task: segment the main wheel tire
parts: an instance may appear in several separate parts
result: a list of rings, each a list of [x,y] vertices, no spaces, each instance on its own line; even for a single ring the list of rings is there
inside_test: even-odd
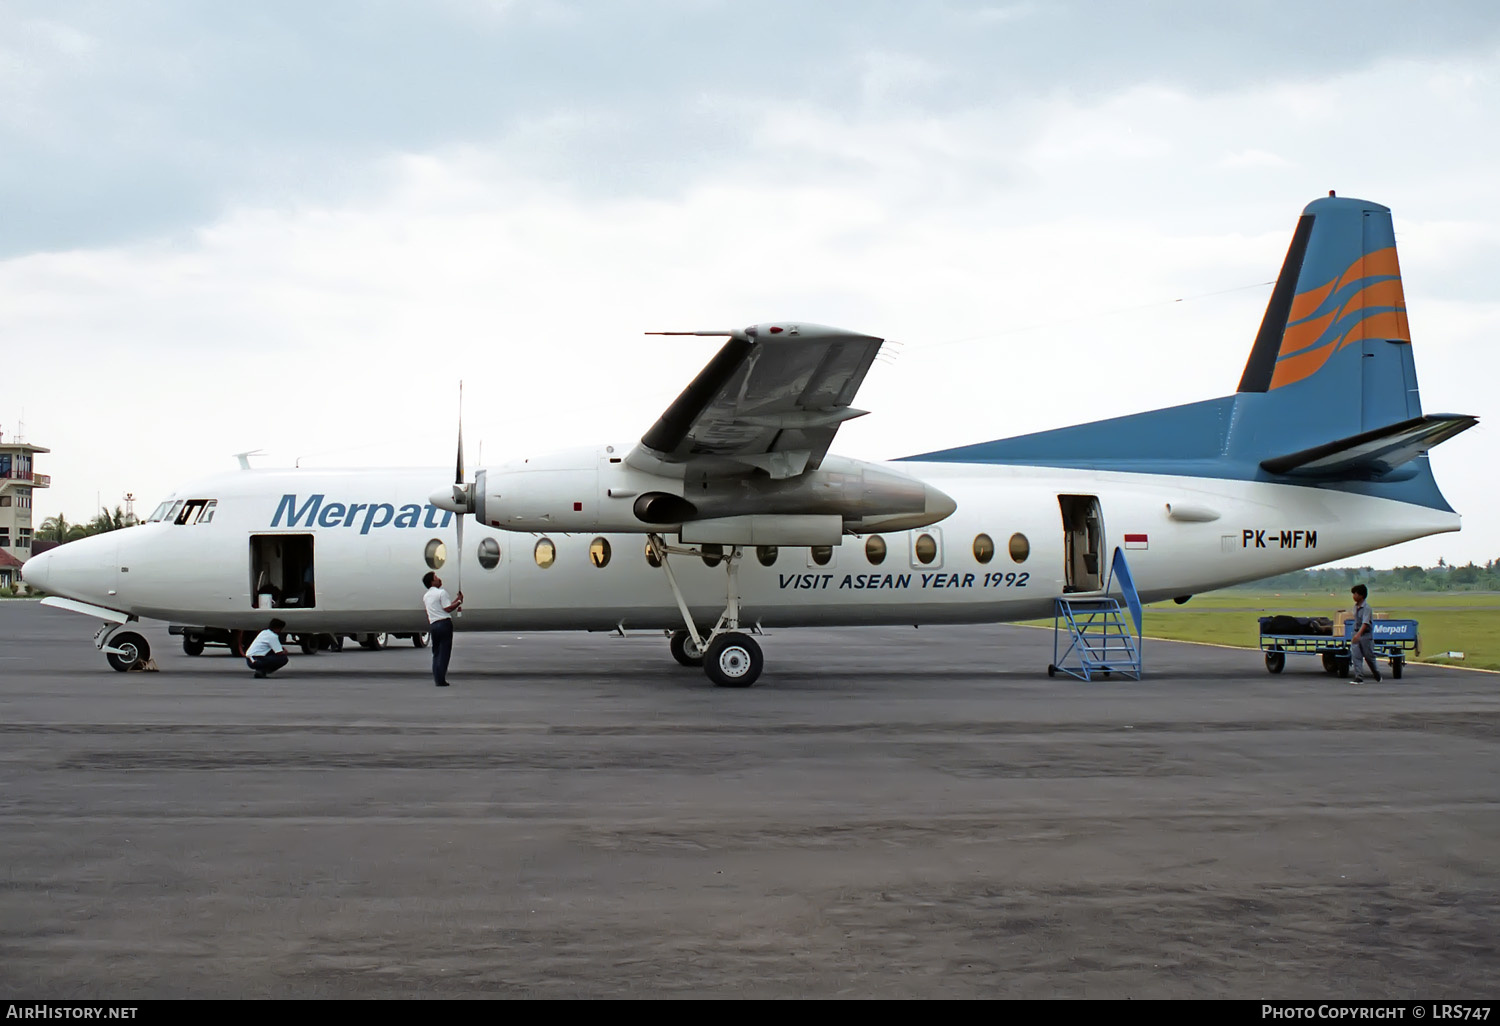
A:
[[[315,655],[320,649],[321,645],[319,636],[314,634],[305,634],[299,636],[299,642],[302,652],[307,655]]]
[[[1280,674],[1283,670],[1285,666],[1285,656],[1284,652],[1272,651],[1266,653],[1265,660],[1266,667],[1269,672],[1273,674]]]
[[[694,643],[691,634],[685,629],[678,629],[671,634],[669,645],[672,656],[683,667],[702,667],[704,663],[704,656]]]
[[[108,663],[118,672],[126,672],[137,664],[150,658],[150,647],[145,638],[133,632],[124,632],[110,637],[109,642],[112,647],[123,650],[119,653],[112,652],[106,654]]]
[[[1390,661],[1392,679],[1402,679],[1404,667],[1405,662],[1404,658],[1395,658]]]
[[[182,644],[184,653],[189,656],[201,656],[205,649],[205,642],[200,636],[184,634]]]
[[[369,633],[358,636],[358,642],[361,647],[368,650],[380,650],[385,648],[389,637],[383,633]]]
[[[412,635],[411,639],[413,647],[419,649],[426,648],[429,643],[429,633],[425,632]]]
[[[763,669],[763,656],[759,645],[749,636],[735,631],[717,636],[709,645],[703,664],[706,675],[717,685],[723,687],[746,688],[754,684]]]
[[[344,642],[343,636],[339,634],[323,634],[318,636],[320,647],[324,650],[332,652],[338,652],[342,650]]]

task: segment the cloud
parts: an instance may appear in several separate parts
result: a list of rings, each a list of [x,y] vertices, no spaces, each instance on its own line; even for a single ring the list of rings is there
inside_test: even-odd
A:
[[[263,12],[238,14],[243,44],[181,10],[127,31],[100,9],[76,31],[93,42],[92,87],[63,90],[63,107],[119,82],[118,127],[94,118],[24,138],[56,156],[100,139],[129,189],[91,192],[108,160],[75,177],[0,157],[0,178],[75,214],[25,223],[0,271],[1,340],[38,356],[25,411],[56,485],[38,506],[74,516],[126,489],[154,498],[238,451],[266,447],[278,463],[443,463],[449,459],[456,381],[466,380],[468,436],[490,462],[512,452],[636,439],[712,353],[712,342],[644,337],[645,330],[733,327],[784,316],[837,324],[904,341],[899,359],[872,372],[859,402],[875,414],[845,426],[837,449],[877,459],[1225,394],[1234,388],[1300,206],[1332,186],[1394,207],[1427,408],[1486,413],[1500,228],[1488,199],[1498,143],[1468,128],[1499,99],[1488,22],[1440,35],[1420,57],[1396,33],[1318,64],[1226,57],[1226,69],[1155,58],[1207,28],[1157,21],[1134,31],[1145,50],[1123,57],[1118,17],[1105,15],[1056,68],[1028,42],[1084,17],[1079,8],[1029,7],[974,34],[977,8],[954,4],[922,20],[898,4],[858,20],[810,22],[800,37],[702,3],[675,7],[682,24],[570,5],[453,5],[401,38],[408,21],[336,7],[270,28]],[[1462,537],[1415,544],[1403,561],[1493,557],[1500,549],[1491,485],[1462,468],[1500,458],[1483,427],[1435,451],[1433,461],[1455,507],[1474,512]],[[132,68],[120,53],[154,28],[162,67]],[[57,46],[19,71],[56,82],[71,58]],[[399,48],[409,59],[387,77],[382,62]],[[281,81],[253,70],[272,51]],[[203,102],[164,97],[200,83]],[[422,82],[444,54],[453,75]],[[81,214],[121,206],[101,227]],[[455,23],[474,33],[447,48]]]

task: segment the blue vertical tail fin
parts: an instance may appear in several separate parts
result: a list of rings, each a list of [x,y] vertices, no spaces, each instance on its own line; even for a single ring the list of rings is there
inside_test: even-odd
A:
[[[1476,422],[1473,417],[1449,416],[1423,417],[1411,345],[1411,337],[1390,209],[1370,201],[1330,196],[1310,203],[1301,215],[1238,388],[1235,419],[1226,443],[1227,454],[1255,461],[1272,474],[1306,477],[1372,477],[1384,474]]]
[[[1103,469],[1259,480],[1317,482],[1447,509],[1426,463],[1425,451],[1478,422],[1468,415],[1423,415],[1390,209],[1370,201],[1330,196],[1310,203],[1301,214],[1236,392],[1230,396],[924,454],[907,459]]]

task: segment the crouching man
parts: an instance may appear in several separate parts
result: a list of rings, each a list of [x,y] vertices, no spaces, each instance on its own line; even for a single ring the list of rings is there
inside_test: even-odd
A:
[[[254,672],[254,678],[261,679],[287,665],[288,658],[278,634],[287,627],[281,619],[272,619],[268,628],[260,632],[246,651],[246,663]]]

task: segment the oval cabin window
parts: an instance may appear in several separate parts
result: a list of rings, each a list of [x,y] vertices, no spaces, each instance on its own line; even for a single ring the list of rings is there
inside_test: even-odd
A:
[[[489,570],[495,569],[500,561],[501,551],[498,541],[493,538],[483,538],[479,544],[477,554],[478,561],[483,568]]]
[[[434,570],[440,569],[446,563],[446,544],[439,539],[432,539],[425,545],[424,556],[427,565]]]
[[[1014,533],[1009,540],[1009,555],[1015,563],[1024,563],[1029,556],[1029,542],[1025,535],[1020,533]]]
[[[832,559],[833,547],[824,545],[826,546],[814,546],[810,547],[810,555],[812,562],[820,566],[826,566]]]
[[[603,568],[608,565],[611,555],[611,547],[608,541],[602,537],[595,537],[589,545],[589,557],[592,564],[597,568]]]
[[[556,549],[554,543],[549,539],[544,537],[537,541],[534,551],[534,558],[537,565],[542,568],[548,568],[554,564],[556,557]]]
[[[937,544],[932,535],[925,533],[919,536],[915,544],[915,553],[919,562],[923,564],[930,564],[936,559],[937,551]]]
[[[879,536],[870,536],[865,545],[865,551],[868,562],[872,565],[881,565],[885,559],[888,552],[886,542]]]
[[[779,552],[778,546],[761,545],[756,547],[756,556],[761,565],[769,567],[775,565]]]
[[[986,534],[982,533],[976,536],[973,546],[973,553],[977,562],[981,564],[988,564],[993,558],[995,551],[993,540]]]

